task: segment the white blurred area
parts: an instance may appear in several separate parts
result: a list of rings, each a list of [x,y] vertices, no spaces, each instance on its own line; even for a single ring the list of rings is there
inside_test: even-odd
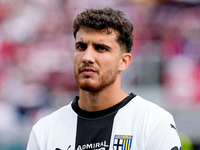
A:
[[[87,8],[95,7],[93,8],[112,7],[124,11],[126,15],[134,24],[134,45],[132,50],[133,60],[131,66],[124,72],[122,80],[123,89],[128,92],[132,92],[138,94],[151,101],[156,103],[171,112],[174,116],[179,131],[190,138],[194,146],[194,150],[198,149],[196,145],[200,145],[200,74],[200,2],[197,0],[116,0],[109,1],[95,0],[86,0],[82,1],[76,0],[0,0],[0,120],[0,150],[20,150],[25,149],[28,138],[32,125],[42,117],[69,103],[78,92],[73,74],[73,59],[74,41],[72,31],[72,22],[77,14]]]

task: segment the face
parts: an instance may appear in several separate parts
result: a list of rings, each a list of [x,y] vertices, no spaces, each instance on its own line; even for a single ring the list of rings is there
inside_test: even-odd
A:
[[[107,34],[107,32],[100,31],[93,29],[81,29],[77,32],[76,39],[74,57],[74,68],[75,78],[77,83],[79,87],[83,90],[94,92],[98,92],[112,84],[115,83],[117,77],[119,72],[118,65],[119,67],[120,58],[121,54],[120,51],[120,47],[118,43],[116,41],[116,34],[114,31],[110,34]]]

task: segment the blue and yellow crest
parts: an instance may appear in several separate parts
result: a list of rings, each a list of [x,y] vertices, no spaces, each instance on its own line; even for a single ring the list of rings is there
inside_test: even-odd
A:
[[[130,150],[131,149],[132,137],[133,136],[125,135],[115,135],[114,139],[113,148],[115,150]]]

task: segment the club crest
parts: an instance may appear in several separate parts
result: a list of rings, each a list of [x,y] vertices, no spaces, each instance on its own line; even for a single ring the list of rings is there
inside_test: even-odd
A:
[[[113,148],[115,150],[130,150],[131,149],[132,137],[133,136],[125,135],[115,135],[114,139]]]

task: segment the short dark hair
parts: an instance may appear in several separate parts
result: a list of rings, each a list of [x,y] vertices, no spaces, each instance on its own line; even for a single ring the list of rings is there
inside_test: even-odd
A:
[[[76,38],[76,34],[80,29],[82,27],[95,28],[93,29],[101,30],[106,29],[109,35],[110,31],[109,29],[114,29],[116,32],[117,30],[117,41],[121,47],[125,48],[125,51],[129,53],[131,52],[131,50],[133,43],[133,33],[132,35],[133,28],[133,24],[127,19],[125,17],[124,13],[121,11],[112,9],[112,8],[95,9],[91,8],[93,9],[87,9],[81,13],[77,15],[77,16],[73,23],[73,33],[75,38]]]

